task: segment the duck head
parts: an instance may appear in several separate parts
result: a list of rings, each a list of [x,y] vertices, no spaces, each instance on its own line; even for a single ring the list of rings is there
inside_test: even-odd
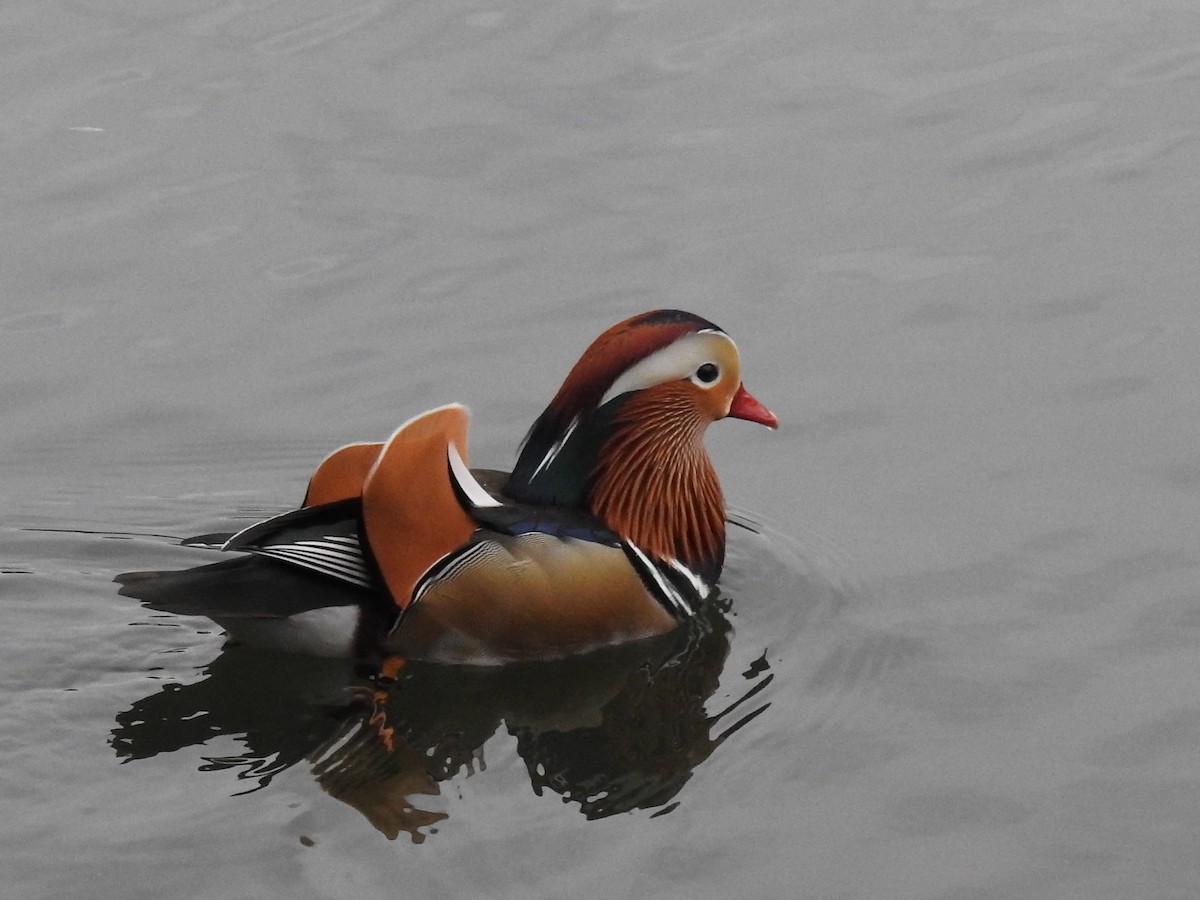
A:
[[[584,508],[602,520],[620,536],[662,560],[676,560],[715,581],[725,557],[724,504],[719,482],[701,439],[709,423],[730,416],[776,428],[776,417],[747,391],[741,381],[739,355],[735,344],[718,326],[698,316],[678,310],[658,310],[635,316],[608,329],[589,346],[528,434],[505,492],[520,502]]]

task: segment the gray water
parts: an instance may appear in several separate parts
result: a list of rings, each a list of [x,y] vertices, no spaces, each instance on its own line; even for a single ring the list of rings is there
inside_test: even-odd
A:
[[[0,460],[0,894],[7,898],[475,897],[1180,898],[1200,896],[1200,551],[1200,386],[1200,144],[1200,10],[1190,3],[1046,0],[823,3],[609,2],[16,2],[0,7],[0,229]],[[489,680],[427,670],[414,677],[413,714],[436,739],[353,784],[337,775],[354,746],[353,723],[333,716],[355,676],[340,668],[221,652],[221,635],[205,622],[153,614],[115,593],[113,574],[208,561],[178,538],[239,525],[297,504],[314,461],[344,441],[381,438],[414,412],[457,399],[473,408],[472,461],[501,467],[580,351],[601,330],[635,311],[680,306],[716,321],[740,343],[747,386],[783,420],[779,432],[717,422],[708,441],[731,506],[755,529],[734,528],[726,596],[703,642],[651,686],[628,659]]]

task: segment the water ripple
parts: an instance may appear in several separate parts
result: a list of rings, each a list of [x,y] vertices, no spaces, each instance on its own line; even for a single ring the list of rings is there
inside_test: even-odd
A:
[[[266,55],[285,55],[311,49],[341,37],[358,29],[379,15],[385,7],[380,3],[366,3],[341,13],[311,21],[301,26],[282,31],[257,42],[254,46],[256,52]]]
[[[1123,87],[1159,84],[1200,77],[1200,43],[1194,43],[1155,52],[1144,57],[1139,61],[1121,69],[1115,75],[1113,79],[1114,84]]]

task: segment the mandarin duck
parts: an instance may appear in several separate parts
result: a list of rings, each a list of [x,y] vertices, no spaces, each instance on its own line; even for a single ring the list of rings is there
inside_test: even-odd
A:
[[[302,507],[251,526],[231,536],[205,536],[188,541],[248,555],[184,571],[128,573],[117,577],[122,594],[140,599],[153,609],[210,618],[238,642],[326,656],[377,657],[382,655],[472,664],[555,658],[667,632],[693,615],[714,591],[726,554],[723,493],[701,438],[708,424],[727,415],[776,428],[777,418],[744,388],[736,344],[717,325],[685,311],[659,310],[637,315],[605,331],[589,346],[526,436],[512,473],[467,468],[468,410],[455,403],[407,420],[386,442],[351,444],[331,453],[312,474]]]

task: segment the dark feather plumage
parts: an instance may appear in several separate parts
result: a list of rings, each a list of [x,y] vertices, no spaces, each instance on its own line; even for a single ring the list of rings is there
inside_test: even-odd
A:
[[[203,566],[179,571],[130,572],[117,577],[121,595],[138,599],[152,609],[184,615],[201,616],[217,619],[246,617],[257,618],[284,618],[315,609],[360,604],[373,592],[333,579],[325,579],[316,587],[310,573],[294,566],[259,556],[244,556]]]

